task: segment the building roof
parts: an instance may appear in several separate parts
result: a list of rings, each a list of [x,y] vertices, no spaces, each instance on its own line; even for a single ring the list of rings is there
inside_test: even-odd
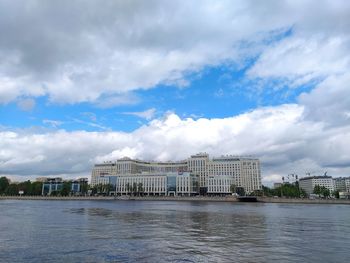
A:
[[[312,179],[332,179],[332,176],[311,176],[307,177],[304,177],[299,179],[299,181],[307,180]]]

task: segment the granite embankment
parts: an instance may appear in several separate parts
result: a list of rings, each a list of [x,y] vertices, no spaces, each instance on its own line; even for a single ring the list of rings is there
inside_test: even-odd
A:
[[[68,197],[47,196],[0,196],[0,201],[1,199],[24,200],[67,200],[72,201],[76,200],[80,201],[84,200],[109,201],[117,201],[121,200],[123,201],[127,200],[134,201],[136,200],[141,201],[202,201],[223,202],[235,202],[239,201],[234,197],[232,196],[218,197],[196,196],[149,196],[138,197],[140,196],[128,196],[130,197],[124,196],[120,197],[108,196],[66,196]]]
[[[316,199],[296,198],[281,198],[263,197],[259,197],[257,198],[258,202],[269,203],[283,203],[302,204],[345,204],[350,205],[350,200],[342,199]]]
[[[193,197],[185,196],[145,196],[141,197],[135,196],[126,197],[126,196],[121,197],[107,196],[70,196],[66,197],[30,196],[0,196],[0,200],[8,199],[17,200],[60,200],[75,201],[73,200],[82,201],[87,200],[102,201],[136,201],[173,201],[214,202],[239,202],[236,198],[232,196],[219,197],[199,196],[191,196]],[[286,203],[293,204],[345,204],[350,205],[350,200],[330,199],[307,199],[285,198],[280,198],[258,197],[257,201],[261,203]]]

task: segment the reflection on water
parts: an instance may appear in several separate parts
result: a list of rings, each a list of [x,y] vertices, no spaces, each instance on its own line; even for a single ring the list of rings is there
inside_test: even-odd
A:
[[[36,262],[40,261],[53,262],[242,262],[347,262],[349,255],[348,248],[350,244],[350,210],[348,206],[321,205],[251,204],[178,202],[118,201],[113,202],[91,201],[0,201],[0,208],[2,212],[0,216],[0,262]]]

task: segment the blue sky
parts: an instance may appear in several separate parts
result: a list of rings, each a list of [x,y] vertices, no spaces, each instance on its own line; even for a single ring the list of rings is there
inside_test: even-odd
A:
[[[104,5],[97,1],[6,1],[0,1],[0,33],[7,38],[0,38],[0,174],[19,180],[52,175],[73,178],[89,175],[94,163],[125,157],[159,160],[179,160],[197,152],[208,152],[211,156],[231,154],[240,155],[253,155],[261,159],[263,170],[263,183],[270,184],[288,173],[296,173],[303,177],[306,173],[322,174],[326,171],[333,176],[350,176],[350,155],[347,147],[350,143],[350,18],[350,5],[346,0],[324,1],[201,1],[200,6],[197,1],[104,1]]]
[[[111,106],[106,108],[90,103],[65,104],[50,102],[48,96],[44,96],[33,99],[36,105],[29,109],[22,109],[16,101],[3,105],[0,115],[1,125],[12,128],[25,128],[32,127],[54,129],[97,131],[113,130],[130,132],[147,123],[151,119],[161,117],[172,111],[183,118],[224,118],[241,114],[259,107],[274,106],[289,103],[295,103],[300,94],[311,89],[315,85],[312,83],[301,86],[293,90],[288,90],[288,87],[283,87],[277,90],[271,91],[267,86],[274,86],[274,81],[266,83],[262,91],[253,90],[256,81],[247,79],[245,74],[251,63],[242,69],[232,67],[232,65],[222,65],[204,69],[200,72],[191,74],[185,78],[189,80],[187,86],[179,87],[175,85],[158,85],[148,90],[139,90],[132,93],[138,98],[137,102],[126,105]],[[132,115],[127,113],[147,111],[149,109],[155,109],[153,116],[147,119],[141,116]]]

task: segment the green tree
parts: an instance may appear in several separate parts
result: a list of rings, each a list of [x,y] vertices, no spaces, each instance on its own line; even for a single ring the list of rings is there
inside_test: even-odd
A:
[[[61,195],[64,196],[68,196],[70,194],[71,190],[71,182],[67,181],[66,181],[64,182],[63,183],[62,188],[60,192]]]
[[[138,183],[134,182],[132,188],[133,195],[136,196],[138,188],[137,189],[137,184]]]
[[[35,195],[41,195],[42,191],[42,184],[43,186],[42,182],[33,182],[32,185],[32,193],[30,194]]]
[[[318,195],[320,198],[321,196],[326,198],[330,196],[330,192],[329,189],[324,186],[315,185],[313,193]]]
[[[245,196],[245,189],[242,187],[236,187],[236,193],[240,196]]]
[[[321,192],[324,198],[325,197],[326,198],[330,196],[330,190],[327,188],[323,186],[321,188]]]
[[[6,189],[5,193],[8,195],[18,195],[18,190],[19,192],[18,185],[14,183],[11,183]]]
[[[86,194],[88,190],[90,187],[87,183],[82,183],[80,186],[81,190],[80,190],[82,194]]]
[[[230,192],[232,193],[236,193],[236,185],[235,184],[231,184],[230,187]]]
[[[126,185],[127,194],[131,194],[132,190],[132,186],[128,183]]]
[[[138,185],[138,190],[137,190],[139,197],[141,193],[142,196],[143,195],[144,189],[143,190],[143,185],[144,184],[140,183]]]
[[[29,181],[21,182],[18,184],[18,189],[19,191],[23,191],[24,193],[24,195],[32,195],[32,183],[28,180]]]
[[[10,184],[8,179],[5,177],[0,177],[0,194],[4,194],[9,185]]]
[[[321,192],[321,187],[319,185],[315,185],[314,188],[313,193],[319,195],[320,198]]]
[[[332,194],[335,198],[339,199],[339,192],[340,191],[336,190],[332,192]]]

